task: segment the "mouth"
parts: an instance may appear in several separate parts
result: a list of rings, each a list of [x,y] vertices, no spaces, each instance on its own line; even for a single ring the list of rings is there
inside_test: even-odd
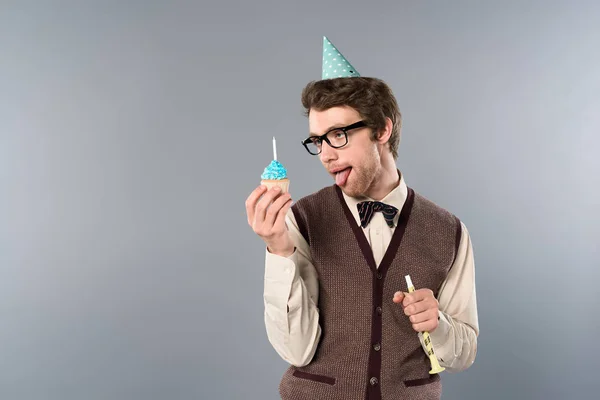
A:
[[[337,168],[333,169],[330,171],[335,177],[335,181],[338,186],[343,186],[347,183],[348,177],[352,169],[352,167],[345,167],[343,168]]]

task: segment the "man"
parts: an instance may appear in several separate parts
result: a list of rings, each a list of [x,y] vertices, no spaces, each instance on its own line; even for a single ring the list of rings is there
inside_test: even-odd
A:
[[[307,84],[301,98],[309,120],[310,136],[302,143],[309,154],[317,156],[335,183],[291,204],[291,195],[259,186],[246,200],[248,222],[266,244],[266,256],[264,296],[266,329],[270,342],[281,357],[291,364],[278,388],[282,399],[358,399],[438,399],[442,396],[440,374],[429,374],[431,367],[422,333],[428,331],[439,362],[449,372],[465,370],[474,362],[479,331],[476,302],[473,251],[466,226],[456,217],[408,187],[396,164],[400,139],[401,115],[391,89],[379,79],[360,77],[354,68],[325,37],[323,79]],[[413,293],[407,293],[405,275],[410,275],[416,288]]]

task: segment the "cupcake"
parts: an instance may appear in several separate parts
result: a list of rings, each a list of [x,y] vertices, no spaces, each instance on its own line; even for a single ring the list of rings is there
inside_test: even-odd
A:
[[[287,177],[287,171],[279,161],[273,160],[264,170],[261,176],[261,184],[265,185],[269,189],[275,186],[279,186],[281,189],[281,193],[287,193],[289,186],[289,180]]]

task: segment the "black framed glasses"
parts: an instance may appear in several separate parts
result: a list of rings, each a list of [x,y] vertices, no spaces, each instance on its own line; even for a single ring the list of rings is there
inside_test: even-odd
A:
[[[324,134],[319,136],[311,136],[301,142],[308,152],[313,155],[317,155],[321,153],[323,141],[327,142],[327,144],[333,148],[340,148],[345,146],[348,142],[348,131],[366,126],[365,122],[361,120],[348,126],[336,128],[330,130]]]

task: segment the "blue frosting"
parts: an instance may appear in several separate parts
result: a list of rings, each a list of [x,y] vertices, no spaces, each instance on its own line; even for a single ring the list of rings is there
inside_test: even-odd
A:
[[[264,170],[263,174],[261,175],[261,179],[270,180],[274,180],[285,179],[287,176],[287,171],[279,161],[273,160]]]

